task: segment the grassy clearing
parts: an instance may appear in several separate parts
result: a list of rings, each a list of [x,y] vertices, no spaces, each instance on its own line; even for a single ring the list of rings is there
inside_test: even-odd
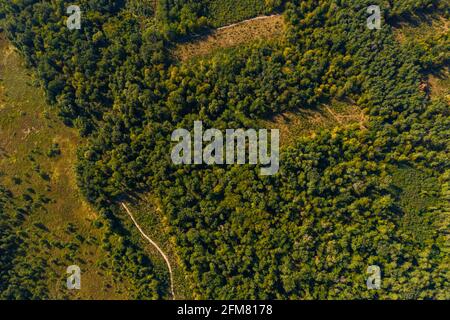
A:
[[[6,186],[21,203],[32,203],[20,230],[27,233],[25,261],[45,269],[46,279],[41,279],[49,293],[50,298],[89,299],[107,299],[126,298],[126,283],[120,284],[114,282],[114,275],[98,266],[106,259],[106,253],[101,247],[101,241],[104,235],[103,228],[94,228],[93,223],[97,215],[82,198],[77,189],[74,167],[77,147],[82,141],[75,131],[64,126],[55,113],[45,102],[43,91],[35,85],[36,81],[25,67],[21,58],[12,46],[0,34],[0,184]],[[82,290],[69,292],[65,287],[67,265],[78,264],[82,271]]]
[[[177,46],[174,51],[174,55],[178,60],[185,61],[197,56],[205,56],[217,50],[233,47],[260,40],[267,40],[282,37],[285,30],[285,26],[284,17],[280,15],[276,15],[262,19],[247,21],[227,28],[214,31],[208,35],[198,37],[192,41],[187,43],[182,43]]]
[[[438,42],[450,44],[450,37],[449,28],[450,24],[449,20],[441,16],[436,15],[428,19],[417,17],[405,22],[400,23],[395,30],[395,36],[400,43],[406,45],[415,43],[421,45],[422,47],[430,49],[430,43]],[[427,81],[431,96],[432,99],[438,99],[443,98],[450,104],[450,84],[449,71],[448,66],[440,70],[433,70],[433,73],[429,75]],[[444,52],[438,52],[441,54],[449,54]]]
[[[357,125],[364,130],[368,119],[362,110],[357,106],[348,102],[334,101],[329,105],[323,105],[316,109],[300,109],[294,112],[287,112],[276,116],[270,120],[265,120],[261,121],[262,127],[272,128],[280,130],[281,147],[291,145],[299,136],[307,136],[314,137],[319,130],[329,129],[346,126]]]
[[[450,72],[448,68],[446,68],[439,73],[434,75],[429,75],[428,82],[430,86],[431,95],[431,99],[444,98],[450,106]]]
[[[396,39],[403,44],[409,42],[414,42],[421,41],[429,37],[443,35],[448,34],[449,30],[449,21],[443,17],[435,15],[430,17],[428,16],[425,18],[417,17],[407,21],[403,21],[396,25],[394,30]]]

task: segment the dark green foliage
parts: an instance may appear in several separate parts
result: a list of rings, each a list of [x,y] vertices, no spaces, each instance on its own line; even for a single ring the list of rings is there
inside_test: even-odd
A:
[[[139,17],[143,17],[148,18],[153,16],[154,14],[154,9],[156,9],[152,6],[154,5],[156,1],[154,0],[127,0],[126,3],[126,9],[133,14]]]
[[[23,18],[32,12],[29,7],[9,8],[20,20],[19,27],[8,26],[9,35],[38,69],[52,100],[59,103],[67,119],[78,118],[84,131],[93,130],[87,145],[80,149],[78,168],[79,184],[88,200],[95,204],[117,231],[121,225],[110,206],[136,193],[153,190],[160,198],[186,272],[197,297],[225,299],[348,299],[352,298],[401,299],[449,298],[448,250],[443,230],[448,226],[448,216],[443,216],[449,201],[439,193],[448,179],[449,127],[448,106],[441,100],[431,101],[426,93],[419,90],[421,81],[430,69],[444,67],[449,55],[437,56],[423,48],[402,46],[395,41],[391,26],[385,22],[381,31],[366,28],[367,8],[373,1],[310,0],[287,1],[284,14],[288,24],[287,40],[277,44],[260,43],[235,49],[179,65],[171,64],[167,54],[168,40],[194,33],[208,25],[208,8],[214,12],[217,25],[228,19],[221,8],[211,2],[161,0],[156,24],[142,31],[136,18],[121,14],[116,7],[91,17],[82,34],[66,39],[66,49],[58,41],[48,49],[40,45],[40,34],[30,37],[31,24],[54,26],[52,20],[30,22]],[[170,135],[176,127],[191,128],[194,120],[203,120],[207,126],[221,128],[257,127],[258,119],[300,108],[314,108],[333,99],[349,98],[366,111],[370,118],[368,129],[350,128],[319,132],[316,137],[301,138],[282,154],[280,174],[272,177],[259,177],[257,168],[246,166],[193,166],[175,167],[170,160]],[[441,1],[378,1],[389,21],[436,8]],[[134,246],[125,240],[111,248],[112,255],[128,267],[145,259],[128,251]],[[383,290],[368,291],[365,284],[367,266],[380,265],[383,272]],[[449,44],[441,39],[428,45],[443,48]],[[33,12],[38,17],[46,11],[35,4]],[[429,190],[414,201],[409,201],[419,190]],[[62,29],[50,37],[67,37]],[[414,171],[391,171],[406,166]],[[250,17],[260,12],[245,11],[244,15]],[[158,287],[153,281],[148,292]],[[421,183],[438,186],[417,186]]]
[[[281,9],[285,1],[283,0],[246,0],[234,1],[212,0],[158,0],[158,14],[157,19],[162,25],[162,29],[166,36],[173,39],[179,36],[184,36],[201,31],[207,27],[213,27],[215,28],[230,24],[261,15],[267,15]]]
[[[24,216],[22,212],[28,213],[30,208],[31,203],[25,208],[20,208],[20,202],[13,197],[12,193],[0,185],[0,299],[45,299],[47,296],[47,291],[44,285],[46,261],[38,259],[32,261],[28,261],[23,257],[26,247],[27,236],[19,231],[24,220]]]
[[[255,17],[259,15],[267,15],[272,13],[276,10],[280,9],[284,1],[282,0],[250,0],[232,1],[210,0],[206,2],[208,19],[213,27],[220,27],[232,23]]]

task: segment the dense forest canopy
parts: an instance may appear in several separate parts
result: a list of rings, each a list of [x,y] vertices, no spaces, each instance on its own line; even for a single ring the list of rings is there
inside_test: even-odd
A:
[[[450,280],[448,234],[449,127],[448,101],[443,98],[432,100],[427,92],[419,88],[428,74],[449,66],[449,36],[430,38],[429,43],[400,45],[394,36],[391,22],[436,12],[448,19],[448,2],[435,0],[369,1],[322,0],[262,1],[225,1],[159,0],[154,14],[147,10],[144,17],[153,21],[143,26],[137,1],[82,0],[83,28],[70,33],[64,25],[65,1],[18,0],[13,2],[2,0],[1,7],[6,17],[5,29],[9,37],[36,70],[46,90],[48,100],[57,107],[66,124],[77,127],[89,142],[80,148],[77,169],[79,185],[85,196],[112,225],[120,224],[115,213],[119,202],[150,190],[160,199],[185,270],[196,298],[229,299],[345,299],[358,298],[403,299],[450,298]],[[194,121],[202,120],[207,128],[259,128],[259,121],[287,111],[316,108],[333,100],[350,101],[362,108],[370,119],[365,131],[358,126],[321,131],[310,137],[301,137],[282,151],[280,174],[270,177],[258,176],[259,168],[252,166],[174,166],[170,160],[171,134],[176,128],[191,128]],[[171,59],[170,48],[179,38],[196,35],[200,30],[282,10],[288,26],[285,39],[278,42],[256,42],[182,63]],[[433,205],[405,206],[405,192],[400,192],[405,180],[434,195]],[[383,290],[369,292],[365,286],[366,270],[369,265],[380,265],[383,273]],[[384,16],[382,30],[371,30],[366,26],[367,6],[379,4]],[[410,179],[409,171],[439,185],[429,190],[421,186],[421,180]],[[16,240],[7,238],[8,246]]]
[[[282,9],[285,0],[251,0],[231,1],[209,0],[159,0],[158,5],[158,17],[163,23],[163,29],[169,34],[181,36],[186,35],[192,32],[197,32],[203,28],[209,26],[218,27],[237,22],[257,16],[270,14]]]

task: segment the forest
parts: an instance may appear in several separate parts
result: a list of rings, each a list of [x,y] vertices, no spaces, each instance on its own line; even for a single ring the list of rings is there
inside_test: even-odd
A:
[[[203,299],[450,299],[449,192],[450,173],[449,148],[450,121],[448,96],[432,97],[424,84],[428,76],[449,67],[449,34],[428,37],[426,41],[399,43],[395,37],[394,24],[436,15],[449,20],[449,3],[437,0],[355,0],[227,1],[159,0],[153,10],[141,10],[139,5],[148,6],[146,1],[79,0],[84,13],[82,30],[68,31],[65,25],[65,1],[0,0],[5,32],[38,76],[49,103],[58,110],[62,122],[77,129],[87,142],[79,146],[76,169],[78,185],[84,196],[95,208],[108,228],[107,234],[120,236],[121,245],[109,244],[113,256],[126,274],[138,274],[136,297],[155,299],[165,297],[169,289],[137,246],[130,241],[118,213],[121,201],[133,202],[150,191],[159,200],[193,297]],[[334,100],[351,102],[361,108],[368,117],[367,127],[354,126],[321,130],[312,136],[298,136],[293,143],[282,149],[279,175],[264,177],[258,174],[260,168],[248,165],[176,166],[170,161],[171,133],[178,128],[192,128],[195,120],[213,128],[260,128],[261,120],[299,109],[313,110]],[[287,25],[286,35],[281,42],[258,41],[183,62],[174,61],[170,52],[175,43],[210,28],[273,12],[282,12]],[[11,231],[18,222],[14,215],[1,213],[1,271],[8,269],[20,241]],[[366,290],[366,268],[371,265],[380,265],[383,275],[382,290]],[[380,31],[366,27],[367,7],[376,3],[383,9],[383,27]],[[7,190],[0,188],[0,208],[15,208]],[[27,298],[45,297],[45,287],[39,289]],[[0,281],[0,295],[13,297]],[[2,279],[16,276],[2,273]]]
[[[163,29],[169,37],[185,36],[191,33],[198,32],[207,27],[219,27],[261,15],[268,15],[282,10],[284,2],[283,0],[251,0],[231,1],[209,0],[193,1],[177,0],[159,0],[158,5],[158,18],[162,23]]]

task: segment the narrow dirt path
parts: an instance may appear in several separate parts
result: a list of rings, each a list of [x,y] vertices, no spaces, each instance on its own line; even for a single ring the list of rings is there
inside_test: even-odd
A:
[[[143,237],[151,243],[157,250],[166,262],[169,272],[170,276],[170,280],[171,292],[173,300],[175,300],[174,285],[172,268],[169,260],[167,256],[157,244],[148,236],[145,233],[135,219],[133,215],[125,203],[120,203],[131,218],[133,222]]]
[[[275,14],[271,15],[268,15],[260,16],[253,18],[245,20],[235,23],[225,26],[221,27],[216,29],[216,31],[224,30],[239,25],[249,22],[258,20],[269,19],[271,18],[280,16],[282,14]]]

